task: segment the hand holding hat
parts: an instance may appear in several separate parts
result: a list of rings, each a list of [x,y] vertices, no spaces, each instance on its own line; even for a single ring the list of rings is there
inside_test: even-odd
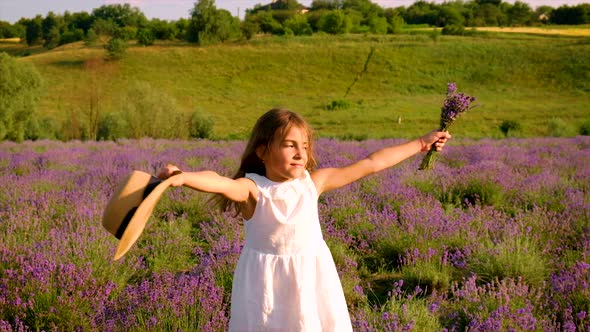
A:
[[[157,177],[163,180],[165,180],[171,177],[182,173],[182,172],[177,166],[170,164],[168,164],[165,166],[157,173]],[[183,185],[182,181],[178,181],[175,179],[173,179],[171,184],[170,185],[174,187],[181,186]]]

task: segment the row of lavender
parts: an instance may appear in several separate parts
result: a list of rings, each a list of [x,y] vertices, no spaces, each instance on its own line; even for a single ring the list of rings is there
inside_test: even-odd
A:
[[[590,327],[590,142],[589,137],[456,141],[450,143],[432,171],[418,171],[419,157],[320,198],[320,212],[325,236],[337,264],[356,331],[459,331],[467,329],[475,331],[515,330],[520,331],[587,331]],[[139,242],[122,261],[112,262],[116,242],[100,225],[102,211],[116,184],[134,168],[152,173],[168,161],[190,170],[209,169],[232,175],[245,142],[173,141],[143,139],[138,141],[102,142],[33,142],[0,144],[0,326],[0,331],[126,331],[141,330],[224,331],[227,327],[232,274],[242,245],[243,232],[240,220],[211,210],[205,194],[179,188],[167,190]],[[320,166],[339,166],[362,157],[377,148],[400,141],[393,140],[345,142],[320,139],[317,148]]]

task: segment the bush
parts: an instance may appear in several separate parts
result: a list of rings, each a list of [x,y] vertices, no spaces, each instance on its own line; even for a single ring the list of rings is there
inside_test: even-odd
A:
[[[71,43],[82,40],[84,39],[84,31],[81,29],[76,29],[73,31],[65,31],[61,36],[59,42],[61,45]]]
[[[190,125],[189,132],[190,137],[195,138],[211,138],[214,124],[214,121],[209,117],[205,115],[200,111],[196,111],[192,113]]]
[[[102,117],[99,121],[98,125],[97,140],[114,140],[126,137],[127,127],[127,122],[123,119],[119,113],[109,113]]]
[[[140,138],[144,137],[161,138],[186,138],[189,136],[186,123],[186,117],[179,112],[177,103],[175,99],[159,89],[152,87],[149,83],[138,81],[131,84],[127,92],[121,101],[121,105],[122,115],[127,125],[125,136],[128,138]]]
[[[57,139],[59,130],[60,130],[60,125],[56,119],[52,118],[43,118],[39,123],[39,139]]]
[[[29,122],[34,116],[36,105],[40,97],[42,89],[42,79],[40,74],[32,64],[25,62],[18,61],[5,53],[0,53],[0,140],[5,139],[16,141],[21,141],[26,138],[25,130],[29,130],[30,134],[34,135],[29,129],[33,129],[34,123],[29,126]]]
[[[418,286],[426,292],[429,293],[435,290],[442,292],[444,292],[448,290],[453,279],[453,270],[447,265],[443,265],[437,260],[431,259],[424,261],[420,261],[414,264],[415,265],[404,266],[402,270],[402,278],[408,285],[412,289]]]
[[[389,27],[388,32],[392,34],[397,34],[401,32],[405,24],[406,24],[402,16],[397,15],[393,15],[388,21],[389,23]]]
[[[389,26],[386,18],[384,17],[375,16],[370,18],[369,19],[369,30],[371,33],[378,34],[385,34],[388,32],[388,28]]]
[[[36,117],[32,116],[27,122],[25,127],[24,138],[28,140],[36,140],[40,138],[40,125]]]
[[[294,35],[312,35],[312,29],[307,20],[305,16],[301,15],[295,15],[284,22],[284,26],[292,31]]]
[[[334,100],[328,105],[326,107],[327,110],[333,110],[346,109],[350,107],[350,102],[347,101],[343,99],[336,99],[338,100]]]
[[[127,46],[126,42],[124,40],[117,38],[112,38],[104,47],[107,53],[107,57],[108,59],[117,60],[122,58],[126,52]]]
[[[258,25],[254,22],[246,20],[241,23],[240,28],[243,36],[248,40],[249,40],[257,34],[260,29]]]
[[[91,135],[88,127],[88,123],[81,117],[81,113],[79,109],[71,108],[66,110],[66,120],[62,123],[58,138],[59,139],[64,141],[75,140],[79,139],[82,140],[88,139]]]
[[[352,24],[350,20],[343,11],[329,11],[321,16],[318,23],[320,30],[332,34],[340,34],[347,33],[350,31]]]
[[[462,25],[458,25],[453,24],[443,27],[442,32],[443,35],[465,35],[465,29]]]
[[[559,118],[554,118],[549,121],[547,125],[547,133],[549,136],[556,137],[562,137],[569,136],[573,131],[566,121],[563,120]]]
[[[590,136],[590,120],[585,121],[587,122],[582,123],[582,124],[579,129],[579,134],[582,135],[586,136]]]
[[[147,29],[140,29],[137,33],[137,41],[140,45],[147,46],[153,45],[155,39],[153,34],[151,30]]]
[[[116,29],[116,30],[113,37],[119,39],[126,41],[132,40],[136,38],[138,30],[136,27],[128,26],[127,26],[120,28]]]
[[[522,128],[519,122],[515,120],[505,120],[500,124],[499,128],[506,138],[508,136],[510,132],[518,131]]]
[[[92,46],[96,44],[98,40],[99,36],[96,33],[94,29],[90,28],[87,32],[84,40],[86,46]]]

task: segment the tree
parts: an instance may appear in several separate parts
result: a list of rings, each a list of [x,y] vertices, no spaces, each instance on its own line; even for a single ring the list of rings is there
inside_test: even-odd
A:
[[[195,42],[201,45],[211,44],[237,37],[241,34],[239,22],[239,19],[235,18],[226,10],[217,10],[214,0],[200,0],[195,5],[191,14],[191,20],[188,27],[187,38],[190,42]]]
[[[237,17],[233,17],[229,11],[225,10],[217,10],[216,15],[216,31],[217,39],[222,42],[233,39],[239,38],[241,34],[240,26],[240,22]]]
[[[188,39],[188,32],[190,24],[191,21],[185,18],[180,18],[180,19],[174,22],[174,26],[175,26],[177,30],[176,35],[177,38],[186,39]]]
[[[70,15],[67,20],[64,14],[64,22],[67,26],[69,30],[73,31],[77,29],[80,29],[86,34],[92,26],[93,21],[93,17],[89,13],[85,12],[78,12]]]
[[[127,3],[123,5],[119,4],[104,5],[93,10],[92,15],[95,20],[100,19],[114,22],[119,27],[131,26],[138,27],[144,27],[147,25],[148,21],[144,14],[136,7],[132,7]]]
[[[388,32],[389,33],[395,34],[400,33],[402,29],[405,24],[405,22],[401,14],[396,10],[391,8],[387,8],[385,12],[385,16],[389,25]]]
[[[424,1],[417,1],[412,5],[408,7],[404,14],[404,19],[407,23],[412,24],[423,24],[436,25],[436,21],[438,14],[437,8],[435,4]]]
[[[492,4],[487,3],[476,7],[473,14],[474,15],[473,19],[472,24],[478,26],[504,26],[506,23],[506,18],[504,14],[500,8]]]
[[[480,5],[491,4],[489,5],[499,6],[502,2],[502,0],[476,0],[475,2]]]
[[[21,32],[19,29],[19,25],[17,24],[12,25],[8,22],[4,21],[0,21],[0,38],[12,38],[19,37],[21,36]]]
[[[258,26],[258,30],[264,33],[272,33],[276,31],[282,27],[280,23],[275,20],[271,12],[272,11],[260,11],[253,14],[247,14],[245,21],[254,23]]]
[[[306,15],[301,15],[296,15],[284,22],[284,26],[292,31],[296,35],[312,35],[312,29],[307,20]]]
[[[43,46],[49,49],[56,48],[59,44],[61,35],[60,30],[63,25],[63,19],[52,12],[49,12],[46,17],[42,21],[42,32],[44,41]]]
[[[586,11],[582,5],[574,6],[570,7],[570,6],[565,5],[558,8],[553,11],[550,18],[550,22],[556,24],[572,25],[583,24],[587,22],[588,18]]]
[[[40,97],[42,88],[42,81],[41,76],[34,66],[29,63],[17,61],[5,53],[0,53],[0,140],[6,139],[16,141],[20,141],[38,136],[28,125],[34,117],[36,105]]]
[[[311,11],[321,10],[323,9],[327,10],[331,10],[342,9],[342,0],[313,0],[311,4]]]
[[[369,0],[343,0],[342,5],[342,9],[354,10],[360,12],[366,18],[374,16],[383,16],[384,12],[383,8]]]
[[[507,12],[509,24],[513,26],[519,26],[530,25],[533,20],[534,14],[530,6],[525,3],[520,1],[516,1],[513,6],[510,7]]]
[[[338,34],[347,33],[350,31],[351,23],[349,18],[345,15],[343,11],[338,10],[336,11],[329,11],[324,14],[320,19],[319,25],[321,30],[328,33],[334,34]]]
[[[116,32],[118,28],[117,24],[111,20],[106,20],[102,18],[97,18],[93,23],[91,29],[98,36],[113,36]]]
[[[41,44],[43,39],[42,20],[43,22],[42,16],[38,15],[33,19],[25,21],[26,33],[26,41],[29,46]]]
[[[369,31],[372,33],[377,34],[386,34],[388,31],[389,25],[386,17],[379,16],[373,15],[375,16],[371,16],[368,20]]]
[[[189,41],[203,44],[209,42],[209,40],[213,38],[215,26],[215,15],[216,9],[214,0],[200,0],[195,4],[191,14],[191,20],[188,29],[188,34],[187,36]]]
[[[178,28],[174,23],[163,20],[156,19],[152,19],[149,24],[150,29],[155,39],[162,40],[173,40],[178,37],[179,32]]]
[[[59,29],[57,27],[53,27],[45,36],[43,46],[47,48],[48,49],[52,49],[60,45],[61,37]]]
[[[297,10],[302,8],[303,7],[298,1],[294,0],[277,0],[277,1],[271,4],[271,9],[274,10]]]
[[[465,23],[465,17],[461,14],[459,6],[450,5],[452,4],[444,3],[446,4],[441,5],[439,11],[437,21],[437,26],[443,27],[450,25],[463,26]]]

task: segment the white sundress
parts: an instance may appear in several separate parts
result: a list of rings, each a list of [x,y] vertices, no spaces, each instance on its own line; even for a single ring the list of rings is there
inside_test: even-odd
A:
[[[351,322],[339,277],[330,251],[323,239],[319,222],[317,203],[318,196],[317,191],[309,173],[306,171],[301,178],[285,182],[274,182],[261,175],[249,173],[245,176],[254,181],[259,189],[258,201],[252,218],[245,222],[245,245],[241,253],[234,275],[231,300],[231,311],[229,331],[280,331],[341,332],[352,331]]]

